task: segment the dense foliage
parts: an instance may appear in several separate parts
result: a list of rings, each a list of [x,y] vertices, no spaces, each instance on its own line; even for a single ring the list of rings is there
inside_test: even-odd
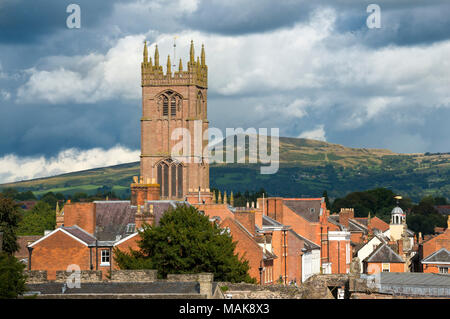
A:
[[[25,290],[25,276],[23,272],[25,265],[19,262],[15,257],[10,255],[6,253],[0,253],[0,299],[9,298],[15,298],[19,295],[23,294]]]
[[[159,225],[154,227],[146,225],[140,233],[141,239],[138,244],[141,250],[127,252],[115,251],[115,259],[121,269],[157,269],[159,277],[165,278],[169,274],[175,274],[209,272],[214,273],[215,281],[244,282],[256,282],[248,274],[249,266],[247,261],[239,257],[234,251],[236,244],[228,234],[193,207],[184,205],[168,211],[160,220]]]
[[[355,217],[367,217],[370,211],[372,217],[376,216],[389,223],[392,209],[396,206],[395,193],[390,190],[383,188],[379,188],[370,190],[358,192],[353,192],[342,198],[338,198],[333,202],[331,212],[339,212],[341,208],[355,208]],[[434,227],[446,227],[446,217],[440,214],[434,207],[436,205],[445,205],[448,201],[443,197],[439,197],[425,196],[417,205],[413,204],[409,198],[404,198],[399,201],[399,205],[407,214],[406,220],[409,229],[417,233],[422,231],[422,234],[434,234]]]
[[[10,255],[11,255],[18,250],[17,239],[16,233],[21,219],[19,209],[13,199],[9,197],[5,197],[0,192],[0,230],[3,234],[3,251]]]
[[[22,212],[23,216],[21,221],[19,224],[18,231],[17,231],[19,235],[43,235],[45,230],[53,230],[56,225],[56,220],[55,211],[46,201],[40,201],[30,210]]]

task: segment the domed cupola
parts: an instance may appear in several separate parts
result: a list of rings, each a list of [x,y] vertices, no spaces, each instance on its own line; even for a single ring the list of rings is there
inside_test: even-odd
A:
[[[399,200],[403,197],[399,196],[394,197],[397,199],[397,206],[393,208],[393,209],[391,212],[391,224],[398,225],[406,223],[406,215],[402,209],[398,206],[399,204]]]

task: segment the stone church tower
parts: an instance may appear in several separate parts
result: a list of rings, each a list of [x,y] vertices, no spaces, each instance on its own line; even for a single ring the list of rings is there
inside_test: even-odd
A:
[[[197,139],[194,146],[194,129],[200,138],[208,128],[207,111],[207,78],[208,70],[205,60],[205,51],[202,45],[201,58],[195,59],[193,41],[191,41],[190,58],[187,64],[187,70],[183,70],[183,63],[180,58],[178,69],[173,72],[169,54],[167,61],[167,67],[165,75],[159,61],[158,45],[155,49],[153,61],[148,55],[147,43],[144,44],[143,61],[141,65],[142,106],[141,131],[141,155],[140,168],[141,180],[160,184],[160,199],[166,199],[188,200],[192,202],[210,202],[212,197],[209,188],[209,165],[202,154],[204,148],[209,142]],[[189,157],[175,158],[171,157],[173,145],[180,144],[181,137],[177,135],[175,140],[171,140],[172,132],[178,128],[184,128],[189,131],[191,139]],[[199,149],[198,142],[201,147],[201,152],[194,153],[194,148]]]

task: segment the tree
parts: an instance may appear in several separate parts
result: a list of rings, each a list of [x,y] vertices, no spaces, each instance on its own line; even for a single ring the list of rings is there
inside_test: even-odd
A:
[[[414,205],[411,210],[411,214],[407,218],[407,224],[410,229],[417,233],[422,231],[422,234],[433,234],[435,226],[442,227],[446,227],[447,223],[447,218],[439,213],[434,207],[435,201],[432,196],[427,196],[422,199],[418,205]]]
[[[23,217],[19,225],[17,232],[21,235],[42,235],[45,230],[53,230],[56,225],[56,221],[55,210],[52,209],[49,204],[43,201],[40,201],[29,211],[24,212]]]
[[[215,280],[235,282],[256,282],[248,274],[249,266],[247,261],[240,257],[234,252],[236,244],[231,237],[214,223],[210,222],[208,217],[204,216],[194,207],[184,205],[180,205],[173,209],[168,210],[161,219],[158,226],[145,225],[140,233],[141,239],[138,243],[140,251],[130,250],[128,253],[115,249],[115,259],[121,269],[157,269],[159,277],[164,278],[169,274],[210,272],[214,274]]]
[[[15,257],[10,255],[6,253],[0,253],[0,299],[9,298],[15,298],[19,295],[23,294],[25,290],[25,276],[23,272],[25,265],[19,262]]]
[[[19,208],[11,198],[5,197],[0,193],[0,232],[3,232],[3,251],[11,255],[18,250],[16,232],[21,218],[20,217]]]
[[[49,204],[52,209],[55,209],[56,207],[56,203],[58,202],[58,198],[56,196],[53,192],[48,192],[42,196],[40,200]]]

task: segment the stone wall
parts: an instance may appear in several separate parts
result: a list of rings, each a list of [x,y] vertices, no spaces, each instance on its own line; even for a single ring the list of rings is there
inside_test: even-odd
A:
[[[157,270],[150,270],[147,269],[143,270],[117,270],[112,272],[112,275],[110,281],[115,282],[152,282],[157,280]]]
[[[259,285],[243,283],[231,283],[223,282],[219,284],[226,298],[237,299],[303,299],[305,294],[303,287],[288,286],[280,285],[267,285],[263,286]]]
[[[30,284],[34,284],[47,282],[47,272],[45,271],[34,270],[30,271],[29,270],[25,270],[24,273],[27,277],[26,279],[26,283]]]
[[[82,283],[85,282],[101,282],[102,280],[102,271],[97,271],[83,270],[81,271],[80,272],[80,280]],[[76,272],[56,271],[56,282],[66,282],[69,277],[74,275],[75,273]]]

